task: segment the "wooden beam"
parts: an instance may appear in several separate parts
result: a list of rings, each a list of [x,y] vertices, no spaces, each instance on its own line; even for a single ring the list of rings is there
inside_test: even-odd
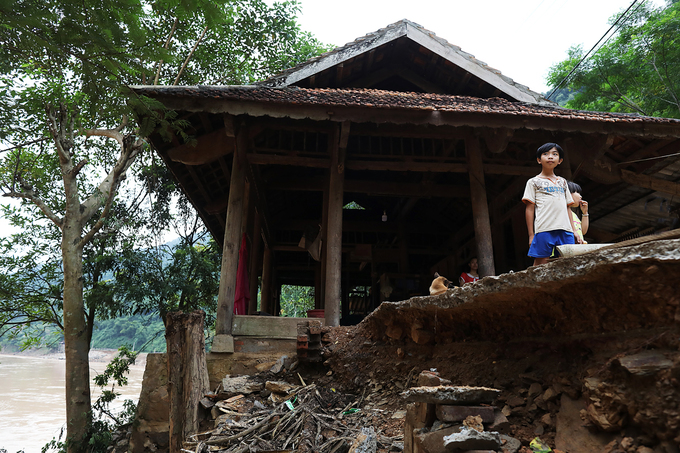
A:
[[[330,159],[318,158],[300,157],[289,155],[254,154],[250,153],[247,158],[248,162],[253,165],[277,165],[294,166],[318,168],[329,168],[330,164],[331,164]]]
[[[456,185],[388,182],[364,180],[345,180],[344,193],[358,193],[376,196],[385,196],[408,197],[413,196],[429,198],[433,197],[446,198],[469,198],[469,187]],[[325,181],[319,178],[299,179],[282,178],[268,181],[267,189],[293,191],[323,191]]]
[[[639,174],[626,170],[621,170],[622,180],[627,183],[639,187],[649,189],[671,195],[680,195],[680,183],[666,180],[651,176]]]
[[[234,139],[226,134],[226,130],[223,128],[198,137],[194,144],[183,144],[167,150],[168,157],[173,161],[182,163],[186,165],[200,165],[215,161],[221,157],[232,153],[234,149]]]

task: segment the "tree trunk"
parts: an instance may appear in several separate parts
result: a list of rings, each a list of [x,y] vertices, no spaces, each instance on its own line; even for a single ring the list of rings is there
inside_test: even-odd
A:
[[[169,426],[169,452],[179,452],[182,447],[182,443],[189,434],[197,432],[203,415],[200,408],[199,401],[209,390],[209,380],[205,352],[205,346],[203,330],[205,315],[203,311],[197,310],[191,313],[173,312],[167,315],[166,333],[168,376],[170,401]]]
[[[91,402],[89,372],[89,332],[85,317],[83,298],[82,255],[82,249],[77,245],[80,241],[80,227],[67,221],[64,226],[62,234],[62,252],[64,275],[63,309],[64,317],[65,369],[66,412],[67,420],[68,453],[78,453],[86,451],[87,446],[88,428],[91,416]]]

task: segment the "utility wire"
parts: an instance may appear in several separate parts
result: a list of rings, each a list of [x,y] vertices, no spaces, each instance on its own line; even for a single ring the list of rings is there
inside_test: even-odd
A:
[[[547,97],[548,101],[556,92],[572,75],[576,70],[587,58],[600,43],[611,31],[624,17],[628,12],[639,0],[634,0],[632,4],[619,16],[615,22],[607,31],[597,42],[581,59],[565,78],[555,87]]]

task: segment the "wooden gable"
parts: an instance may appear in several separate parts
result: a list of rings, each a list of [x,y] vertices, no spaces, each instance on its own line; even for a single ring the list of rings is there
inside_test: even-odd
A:
[[[255,85],[271,87],[340,88],[362,88],[406,92],[447,94],[485,98],[499,97],[513,101],[554,105],[539,94],[505,76],[495,69],[415,23],[407,20],[402,20],[377,31],[261,82]]]

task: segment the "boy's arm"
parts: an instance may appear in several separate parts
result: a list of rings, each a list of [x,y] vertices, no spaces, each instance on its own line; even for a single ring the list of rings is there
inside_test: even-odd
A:
[[[530,202],[525,201],[526,205],[525,212],[525,216],[529,238],[529,243],[531,246],[534,236],[534,230],[535,208],[535,204]]]

